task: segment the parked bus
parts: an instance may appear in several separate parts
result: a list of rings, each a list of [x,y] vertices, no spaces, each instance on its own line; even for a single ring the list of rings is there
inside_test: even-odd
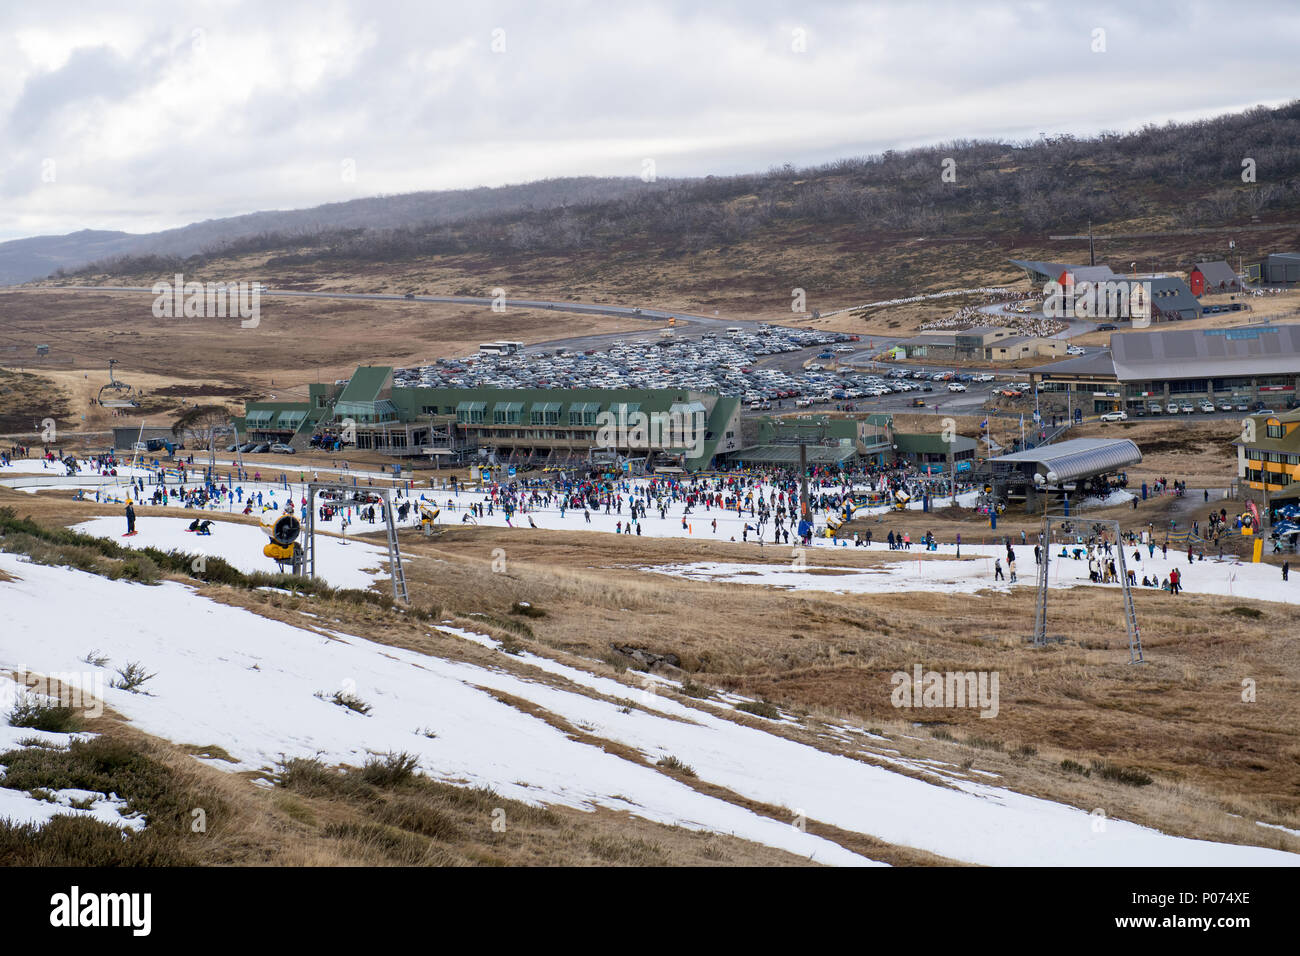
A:
[[[510,355],[517,354],[524,346],[524,342],[506,341],[500,341],[480,344],[479,349],[479,353],[485,355]]]

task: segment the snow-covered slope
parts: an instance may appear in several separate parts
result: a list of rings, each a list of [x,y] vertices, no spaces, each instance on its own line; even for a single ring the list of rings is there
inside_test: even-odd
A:
[[[1139,865],[1292,865],[1300,858],[1281,851],[1184,839],[1112,819],[1099,833],[1088,812],[950,776],[948,788],[827,752],[553,661],[526,656],[526,674],[424,655],[341,633],[323,635],[205,599],[180,583],[149,587],[59,568],[36,566],[0,553],[0,568],[16,580],[0,583],[7,624],[0,636],[0,666],[39,672],[86,670],[81,658],[93,647],[110,656],[112,668],[137,660],[157,675],[137,695],[107,687],[105,702],[145,731],[183,743],[221,746],[239,762],[227,769],[267,769],[283,756],[320,756],[329,762],[363,763],[367,753],[404,750],[418,755],[423,773],[451,781],[492,787],[505,797],[582,808],[607,807],[661,822],[728,833],[835,864],[867,864],[862,857],[792,825],[796,814],[959,860],[995,864]],[[666,754],[692,765],[700,780],[789,811],[789,821],[769,818],[689,786],[651,766]],[[616,741],[642,754],[649,765],[629,760],[570,735],[492,696],[492,690],[527,700],[599,740]],[[367,716],[337,705],[327,698],[342,689],[372,706]],[[451,636],[484,642],[481,636],[459,632]],[[612,699],[594,699],[583,688]]]
[[[255,525],[220,520],[220,516],[191,511],[186,518],[158,517],[151,514],[138,516],[135,536],[123,537],[126,519],[119,517],[99,517],[77,524],[72,530],[104,538],[110,538],[133,548],[155,547],[165,551],[176,550],[191,554],[223,558],[241,571],[276,573],[279,569],[274,561],[263,554],[263,549],[270,539]],[[326,534],[316,534],[316,573],[334,587],[366,589],[380,577],[387,578],[388,552],[374,545],[355,540],[345,540]],[[186,530],[194,517],[213,518],[210,536],[199,535]],[[381,575],[363,569],[383,571]]]

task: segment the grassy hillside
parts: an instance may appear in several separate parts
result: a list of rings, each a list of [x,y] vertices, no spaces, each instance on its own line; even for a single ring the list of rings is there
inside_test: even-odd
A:
[[[810,169],[780,168],[758,174],[650,183],[618,181],[618,190],[592,187],[576,200],[564,193],[519,191],[510,203],[457,204],[463,215],[390,228],[269,229],[191,257],[154,256],[103,261],[67,275],[79,283],[109,277],[144,279],[175,272],[249,275],[288,287],[321,288],[342,277],[359,287],[451,293],[481,292],[497,285],[583,298],[648,297],[682,308],[788,312],[792,288],[807,289],[810,310],[977,282],[1015,280],[1006,257],[1085,258],[1086,244],[1048,240],[1049,234],[1081,232],[1091,223],[1101,233],[1174,233],[1099,243],[1099,258],[1122,270],[1135,260],[1143,267],[1179,269],[1198,256],[1228,256],[1227,239],[1236,239],[1234,254],[1249,259],[1300,242],[1294,221],[1300,220],[1300,105],[1299,101],[1277,109],[1260,108],[1203,121],[1081,138],[1065,136],[1024,143],[964,142],[843,160]],[[1243,159],[1254,160],[1255,182],[1242,182]]]

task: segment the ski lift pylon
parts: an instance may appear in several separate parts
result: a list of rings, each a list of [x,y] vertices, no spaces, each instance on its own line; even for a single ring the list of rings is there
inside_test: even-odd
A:
[[[119,361],[115,359],[109,359],[109,370],[110,382],[102,387],[99,391],[97,399],[99,406],[109,408],[129,408],[138,407],[140,403],[137,392],[129,384],[116,380],[113,374],[113,368]]]

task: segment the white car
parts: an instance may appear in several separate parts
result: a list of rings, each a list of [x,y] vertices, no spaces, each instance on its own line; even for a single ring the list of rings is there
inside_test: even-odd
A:
[[[1101,415],[1099,419],[1102,422],[1116,422],[1127,421],[1129,415],[1124,411],[1115,411]]]
[[[1215,407],[1213,403],[1207,400],[1200,403],[1200,412],[1209,414],[1215,412]]]
[[[1166,406],[1165,410],[1168,414],[1175,415],[1179,413],[1179,407],[1177,403],[1171,401]]]
[[[1084,355],[1085,351],[1082,347],[1076,346],[1069,346],[1067,349],[1067,354],[1074,356]]]
[[[967,386],[960,383],[950,383],[947,389],[951,392],[963,392],[967,391]]]

